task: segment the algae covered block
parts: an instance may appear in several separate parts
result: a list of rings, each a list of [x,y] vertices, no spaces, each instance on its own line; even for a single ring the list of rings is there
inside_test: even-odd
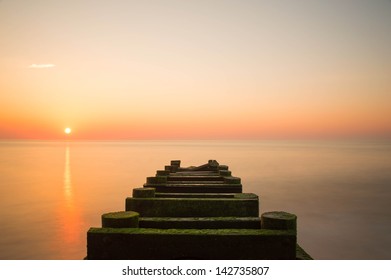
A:
[[[274,211],[272,212],[267,212],[262,214],[261,217],[262,224],[262,228],[268,229],[283,230],[296,230],[297,224],[297,216],[293,214],[281,211]]]
[[[234,193],[157,193],[156,192],[155,197],[166,198],[234,198],[236,194]]]
[[[171,182],[169,183],[160,184],[156,183],[148,183],[144,184],[144,187],[151,187],[155,188],[157,192],[166,193],[185,193],[183,192],[192,193],[242,193],[242,184],[230,184],[226,183],[218,184],[199,183],[186,184],[188,183],[176,184]]]
[[[140,213],[140,216],[145,217],[225,217],[229,216],[234,217],[259,217],[259,203],[257,195],[251,196],[253,197],[243,198],[134,198],[128,197],[126,200],[126,211],[134,211]]]
[[[133,197],[138,198],[150,198],[155,197],[155,188],[134,188],[133,191]]]
[[[119,212],[113,212],[107,213],[102,215],[102,227],[113,228],[133,228],[138,227],[139,223],[139,213],[131,211],[121,211]]]
[[[189,217],[185,218],[171,217],[144,217],[139,219],[139,226],[143,228],[149,228],[170,229],[174,228],[179,229],[261,229],[261,222],[259,217]]]
[[[206,229],[202,230],[192,229],[185,230],[173,229],[152,229],[134,228],[124,229],[102,228],[91,228],[87,234],[88,248],[87,259],[139,259],[143,260],[152,259],[170,260],[177,259],[219,259],[223,260],[234,259],[296,259],[296,233],[289,231],[267,230],[243,229]]]

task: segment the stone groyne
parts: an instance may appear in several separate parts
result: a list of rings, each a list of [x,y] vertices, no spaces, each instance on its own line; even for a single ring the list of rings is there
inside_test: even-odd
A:
[[[87,259],[160,259],[164,260],[185,259],[300,259],[312,259],[297,243],[297,218],[294,214],[278,211],[259,214],[259,198],[256,194],[242,192],[241,178],[233,177],[227,165],[221,165],[215,160],[209,160],[207,164],[195,167],[182,168],[179,160],[173,160],[170,165],[165,166],[164,170],[158,170],[155,177],[148,177],[143,187],[133,189],[133,196],[126,198],[125,211],[102,214],[102,228],[90,228],[87,234]]]

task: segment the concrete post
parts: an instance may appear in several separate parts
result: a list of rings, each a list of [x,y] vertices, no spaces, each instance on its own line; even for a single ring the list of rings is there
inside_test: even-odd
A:
[[[102,227],[105,228],[138,228],[139,222],[139,213],[131,211],[122,211],[118,212],[114,212],[106,213],[102,215]]]
[[[155,197],[155,188],[134,188],[133,191],[133,197],[136,198],[151,198]]]
[[[157,170],[156,175],[157,176],[168,176],[170,173],[170,171],[168,170]]]
[[[241,179],[237,177],[233,177],[229,176],[231,177],[225,177],[224,179],[224,183],[229,184],[239,184],[241,183]]]
[[[232,172],[231,174],[231,171],[227,170],[219,170],[219,175],[225,177],[231,176]]]
[[[267,212],[262,214],[261,217],[262,229],[283,230],[292,230],[296,231],[297,225],[297,216],[286,212],[281,212],[276,211],[272,212]]]

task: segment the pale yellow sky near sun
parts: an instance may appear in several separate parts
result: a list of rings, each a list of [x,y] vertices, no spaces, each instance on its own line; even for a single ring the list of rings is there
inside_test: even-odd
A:
[[[391,137],[391,1],[205,1],[96,1],[2,0],[0,4],[0,138],[62,139],[65,127],[71,127],[73,139],[232,139],[356,137]]]

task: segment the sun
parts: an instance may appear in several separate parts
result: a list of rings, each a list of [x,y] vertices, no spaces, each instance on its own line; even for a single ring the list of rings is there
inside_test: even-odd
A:
[[[70,134],[71,132],[71,128],[67,127],[67,129],[66,127],[64,131],[66,134]]]

